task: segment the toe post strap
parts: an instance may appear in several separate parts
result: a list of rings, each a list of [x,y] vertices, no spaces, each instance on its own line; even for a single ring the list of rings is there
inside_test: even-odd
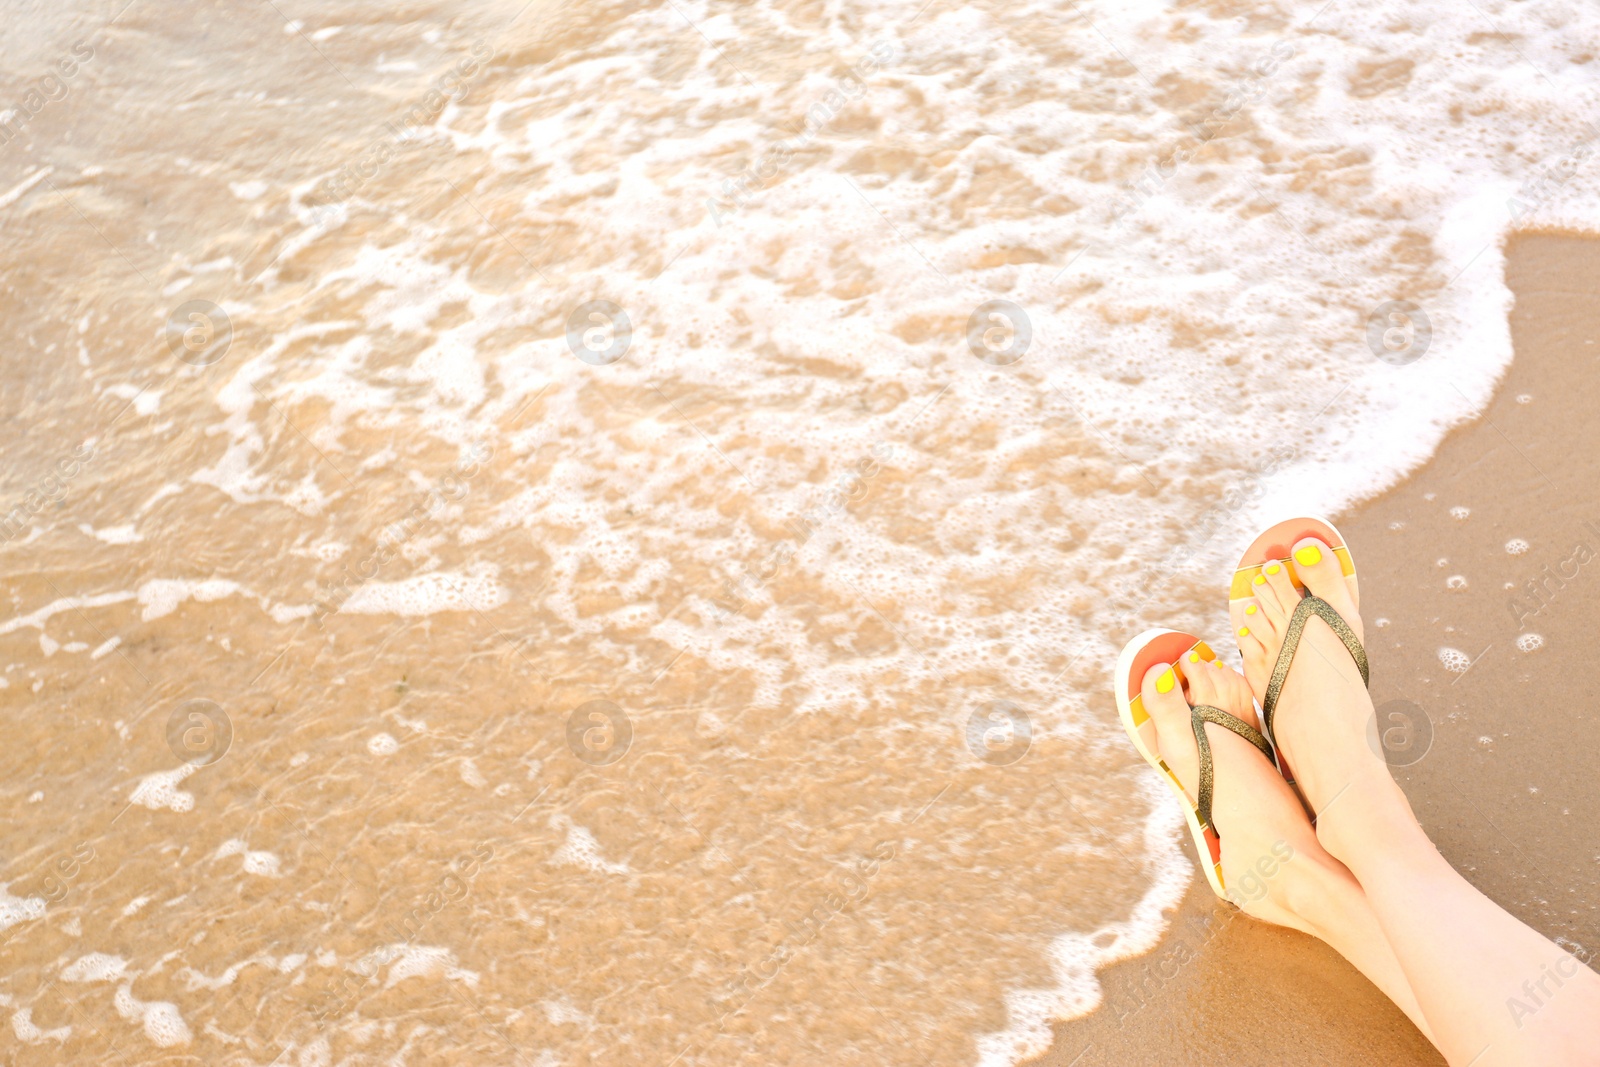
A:
[[[1260,751],[1269,761],[1273,761],[1273,751],[1266,737],[1259,731],[1234,715],[1213,706],[1201,704],[1191,708],[1191,722],[1199,754],[1199,776],[1197,814],[1202,826],[1210,827],[1214,784],[1214,765],[1211,747],[1204,728],[1205,723],[1214,723],[1242,737]]]
[[[1323,620],[1346,647],[1359,670],[1363,683],[1370,686],[1370,674],[1368,657],[1359,639],[1344,618],[1328,602],[1307,592],[1296,607],[1289,621],[1283,641],[1262,701],[1263,720],[1266,736],[1276,748],[1273,726],[1274,715],[1280,695],[1308,620],[1313,613]]]

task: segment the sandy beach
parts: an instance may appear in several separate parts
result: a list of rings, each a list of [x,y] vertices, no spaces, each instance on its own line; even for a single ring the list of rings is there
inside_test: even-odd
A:
[[[1589,750],[1550,737],[1593,720],[1556,702],[1580,678],[1592,565],[1559,580],[1594,513],[1595,252],[1578,240],[1505,236],[1537,225],[1585,233],[1599,215],[1600,16],[1567,0],[1505,2],[1493,34],[1440,0],[1406,6],[864,0],[437,0],[202,6],[175,0],[17,0],[0,37],[0,833],[0,1062],[281,1066],[1012,1067],[1046,1053],[1050,1062],[1434,1062],[1420,1037],[1343,963],[1306,939],[1226,917],[1195,880],[1180,812],[1120,729],[1111,679],[1124,642],[1155,625],[1226,636],[1219,586],[1254,528],[1291,514],[1339,513],[1362,567],[1379,702],[1410,701],[1432,740],[1400,774],[1450,859],[1540,929],[1596,945]],[[1390,339],[1394,307],[1416,305],[1421,317]]]
[[[1600,794],[1592,780],[1600,723],[1593,704],[1600,687],[1588,662],[1597,620],[1593,599],[1600,582],[1593,562],[1579,569],[1572,562],[1576,545],[1600,543],[1600,241],[1558,234],[1517,236],[1508,244],[1506,276],[1516,301],[1510,317],[1516,358],[1484,417],[1450,435],[1437,455],[1411,479],[1337,519],[1357,558],[1373,673],[1371,691],[1380,716],[1408,715],[1415,735],[1396,734],[1390,760],[1423,826],[1447,858],[1483,891],[1540,932],[1590,952],[1600,945],[1600,902],[1594,891],[1600,859]],[[1398,1010],[1332,951],[1313,939],[1249,920],[1196,881],[1155,952],[1102,971],[1107,1003],[1088,1018],[1056,1026],[1054,1047],[1036,1063],[1053,1067],[1165,1062],[1192,1064],[1438,1065],[1444,1062]],[[1468,670],[1446,669],[1441,649],[1465,653]],[[1529,581],[1545,585],[1542,601],[1524,589]]]

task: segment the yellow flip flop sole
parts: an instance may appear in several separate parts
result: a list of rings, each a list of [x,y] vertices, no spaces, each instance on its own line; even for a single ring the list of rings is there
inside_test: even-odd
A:
[[[1191,634],[1165,629],[1150,629],[1133,638],[1120,653],[1114,677],[1115,695],[1120,719],[1135,748],[1146,762],[1158,771],[1181,803],[1202,869],[1212,890],[1219,898],[1228,899],[1221,869],[1221,844],[1214,827],[1201,821],[1197,807],[1171,769],[1158,753],[1156,727],[1142,703],[1141,688],[1144,675],[1158,663],[1169,663],[1180,679],[1184,677],[1182,666],[1191,652],[1197,652],[1206,664],[1215,659],[1215,653],[1203,641]]]

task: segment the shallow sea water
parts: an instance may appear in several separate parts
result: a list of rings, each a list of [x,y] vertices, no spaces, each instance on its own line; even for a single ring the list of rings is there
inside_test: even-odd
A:
[[[15,4],[0,44],[0,413],[0,711],[8,739],[0,765],[0,1042],[15,1063],[1011,1064],[1046,1047],[1049,1023],[1096,1007],[1095,966],[1148,949],[1192,878],[1177,811],[1122,738],[1108,691],[1116,650],[1150,624],[1223,635],[1222,577],[1256,523],[1289,509],[1333,511],[1400,478],[1485,401],[1510,355],[1499,241],[1512,227],[1579,226],[1595,216],[1598,15],[1579,3],[1385,5],[793,3],[188,4],[118,0],[109,4]]]

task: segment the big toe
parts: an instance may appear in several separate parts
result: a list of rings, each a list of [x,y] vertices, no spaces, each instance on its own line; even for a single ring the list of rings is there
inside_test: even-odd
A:
[[[1162,758],[1194,800],[1199,765],[1198,752],[1193,736],[1190,708],[1174,665],[1158,663],[1145,673],[1141,686],[1142,704],[1155,722],[1157,730],[1157,746]]]
[[[1325,601],[1345,619],[1359,636],[1363,635],[1353,584],[1353,576],[1347,580],[1338,553],[1324,542],[1314,537],[1307,537],[1294,544],[1292,552],[1296,574],[1312,594]]]

